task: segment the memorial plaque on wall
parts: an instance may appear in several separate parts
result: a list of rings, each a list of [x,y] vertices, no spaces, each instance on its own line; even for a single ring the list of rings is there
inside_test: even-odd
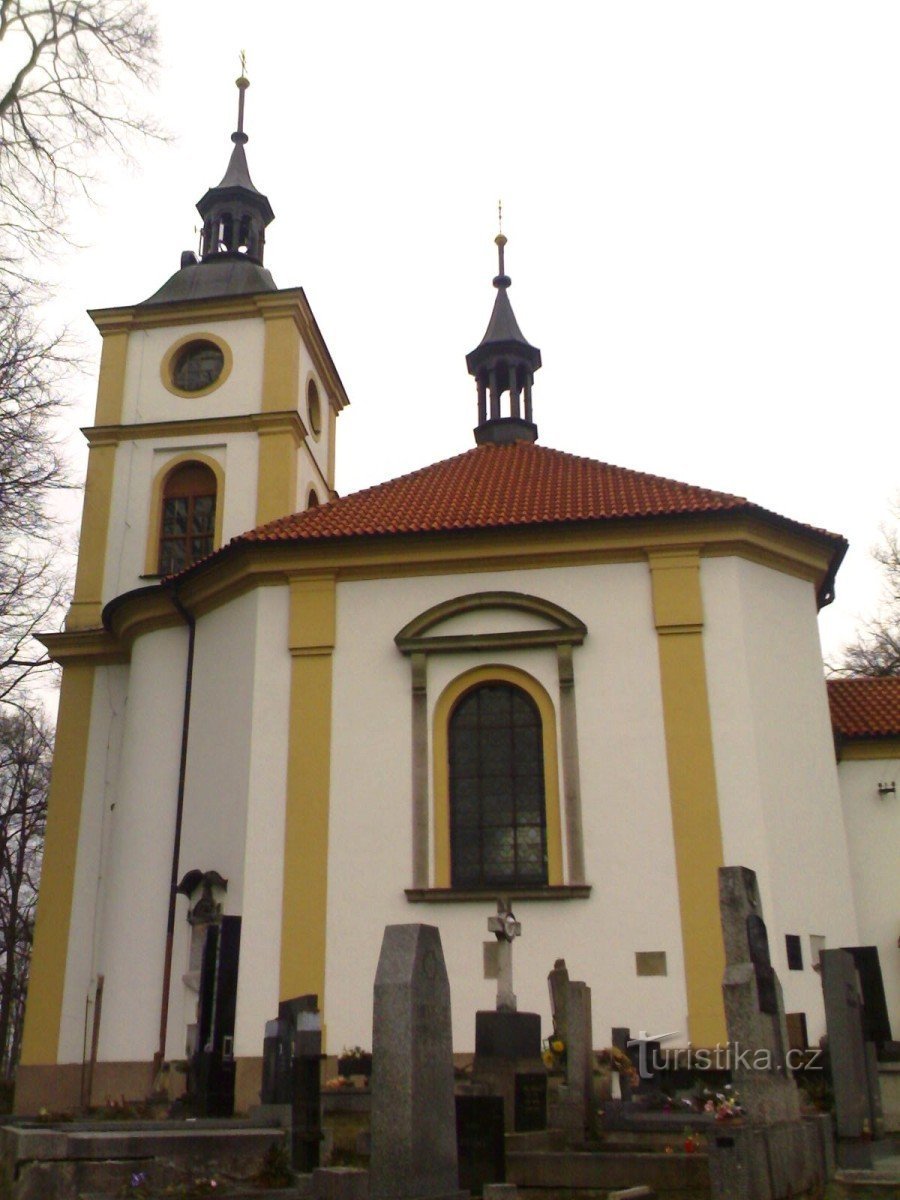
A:
[[[456,1095],[456,1113],[458,1166],[460,1188],[469,1191],[476,1196],[481,1196],[485,1183],[505,1183],[505,1138],[503,1097],[497,1096]]]
[[[547,1129],[547,1073],[533,1073],[519,1073],[515,1074],[514,1130],[524,1132]]]

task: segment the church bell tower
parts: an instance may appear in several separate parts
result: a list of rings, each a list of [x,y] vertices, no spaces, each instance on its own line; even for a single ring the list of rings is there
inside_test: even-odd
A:
[[[112,598],[192,566],[241,532],[334,498],[335,419],[349,400],[302,288],[279,289],[264,262],[266,230],[275,216],[268,198],[254,186],[248,167],[244,124],[247,78],[238,78],[238,118],[225,175],[196,204],[203,221],[199,252],[183,251],[179,268],[149,299],[135,305],[91,311],[103,340],[95,423],[85,431],[90,450],[75,594],[66,624],[69,630],[99,628],[103,608]]]

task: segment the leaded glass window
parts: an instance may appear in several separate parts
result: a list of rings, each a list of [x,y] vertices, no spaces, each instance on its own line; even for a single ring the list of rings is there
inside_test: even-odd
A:
[[[452,886],[459,887],[544,885],[548,882],[543,753],[541,716],[535,702],[522,688],[499,682],[480,685],[465,693],[452,711],[449,726],[449,761]]]
[[[177,468],[169,476],[164,487],[158,572],[162,575],[175,574],[212,552],[215,531],[216,479],[211,469],[203,464],[194,462]]]

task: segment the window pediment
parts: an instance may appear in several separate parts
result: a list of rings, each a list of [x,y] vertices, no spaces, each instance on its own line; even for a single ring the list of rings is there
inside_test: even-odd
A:
[[[453,598],[433,606],[410,621],[395,636],[396,645],[405,654],[544,646],[577,645],[582,643],[587,633],[586,625],[566,609],[542,598],[511,591],[486,591]],[[497,619],[495,628],[485,619],[494,613]]]

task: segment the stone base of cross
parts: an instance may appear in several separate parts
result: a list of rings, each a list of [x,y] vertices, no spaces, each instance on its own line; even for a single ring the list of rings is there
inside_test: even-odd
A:
[[[514,1012],[517,1008],[517,1000],[513,990],[512,944],[514,938],[521,935],[521,924],[517,921],[506,900],[500,899],[497,903],[497,915],[488,918],[488,931],[494,933],[498,941],[497,964],[498,968],[496,1010]]]

